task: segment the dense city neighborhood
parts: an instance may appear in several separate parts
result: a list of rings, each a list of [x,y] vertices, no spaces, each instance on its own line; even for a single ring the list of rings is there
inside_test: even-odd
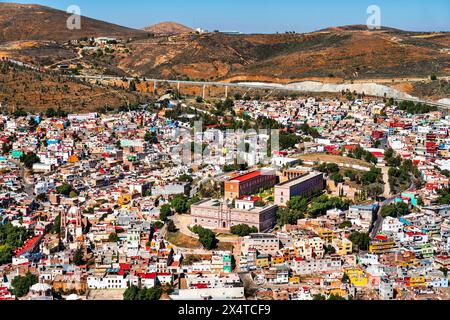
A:
[[[189,99],[172,90],[153,103],[129,105],[121,110],[74,114],[51,108],[39,114],[32,114],[19,109],[0,117],[0,300],[318,300],[449,300],[450,228],[450,117],[444,110],[418,103],[370,97],[346,91],[334,98],[287,95],[283,97],[236,96],[221,100]]]

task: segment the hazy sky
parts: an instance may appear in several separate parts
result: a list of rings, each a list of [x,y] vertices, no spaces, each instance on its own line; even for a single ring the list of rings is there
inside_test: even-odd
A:
[[[64,10],[70,5],[80,5],[82,15],[135,28],[140,28],[163,21],[175,21],[195,28],[200,27],[211,30],[241,31],[247,33],[271,33],[288,31],[307,32],[333,26],[353,24],[366,24],[368,16],[367,9],[369,5],[378,5],[381,10],[381,25],[414,31],[450,31],[450,0],[444,0],[295,0],[144,0],[111,0],[107,1],[91,0],[35,0],[33,1],[16,1],[22,3],[33,3],[45,5]]]

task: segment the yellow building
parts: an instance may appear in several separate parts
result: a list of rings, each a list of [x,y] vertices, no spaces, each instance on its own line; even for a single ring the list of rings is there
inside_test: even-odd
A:
[[[292,277],[289,279],[289,283],[292,284],[300,284],[300,277]]]
[[[425,277],[421,276],[417,276],[419,277],[411,277],[410,279],[409,286],[412,287],[424,287],[426,285],[426,281]]]
[[[347,269],[345,272],[349,278],[351,283],[352,284],[356,287],[368,286],[368,279],[363,270],[359,269]]]
[[[341,256],[348,255],[352,253],[353,251],[353,244],[350,240],[343,238],[345,239],[337,239],[337,238],[332,240],[332,245],[335,249],[337,254]]]
[[[280,256],[276,256],[272,257],[272,265],[283,264],[284,264],[285,260],[284,257]]]
[[[379,254],[391,252],[392,250],[395,246],[395,242],[389,241],[387,242],[373,242],[369,247],[369,251],[370,253]]]
[[[128,194],[123,194],[125,195],[121,195],[118,200],[118,204],[121,206],[125,205],[130,203],[132,199],[132,196]]]
[[[321,239],[327,243],[331,243],[333,238],[333,231],[329,229],[322,228],[318,230],[318,234]]]
[[[79,162],[79,158],[75,155],[73,155],[69,157],[68,162],[72,163],[76,163]]]
[[[261,255],[256,258],[256,266],[260,268],[265,268],[270,266],[269,256],[267,255]]]
[[[328,295],[332,295],[339,296],[345,298],[347,295],[348,294],[347,291],[339,288],[334,288],[332,289],[326,290],[326,292]]]

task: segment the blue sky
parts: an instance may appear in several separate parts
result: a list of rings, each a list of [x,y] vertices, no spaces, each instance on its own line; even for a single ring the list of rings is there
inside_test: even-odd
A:
[[[368,18],[367,9],[369,5],[378,5],[381,9],[381,25],[415,31],[450,31],[450,0],[444,0],[332,0],[198,0],[111,0],[107,1],[79,0],[35,0],[33,1],[16,1],[22,3],[33,3],[45,5],[64,10],[70,5],[75,4],[80,6],[82,15],[135,28],[139,28],[163,21],[175,21],[195,28],[200,27],[210,30],[235,30],[247,33],[271,33],[288,31],[307,32],[333,26],[353,24],[365,24]]]

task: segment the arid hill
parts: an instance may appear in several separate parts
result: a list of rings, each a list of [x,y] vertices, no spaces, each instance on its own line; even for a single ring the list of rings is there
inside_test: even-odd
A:
[[[354,29],[348,27],[303,34],[279,34],[229,35],[220,33],[196,34],[187,34],[149,39],[130,44],[131,55],[117,59],[113,62],[121,69],[149,77],[170,78],[213,79],[236,81],[249,81],[293,82],[308,79],[320,79],[328,81],[401,78],[428,77],[433,74],[447,76],[450,72],[450,33],[432,34],[407,32],[388,29],[374,31]]]
[[[63,11],[39,5],[29,5],[10,3],[0,3],[0,42],[22,40],[60,40],[65,41],[71,39],[78,39],[82,37],[101,36],[109,35],[112,36],[133,36],[145,34],[145,32],[85,17],[81,17],[81,30],[69,30],[67,27],[67,20],[70,15]]]
[[[68,112],[85,111],[94,111],[106,106],[117,108],[125,105],[139,102],[143,97],[119,88],[104,87],[99,85],[87,83],[61,76],[57,74],[48,74],[35,71],[4,61],[0,61],[0,103],[10,111],[14,109],[21,108],[28,111],[39,112],[45,111],[48,107],[59,108]]]
[[[405,31],[384,27],[379,30],[369,30],[363,25],[334,27],[310,33],[262,34],[249,34],[233,35],[216,32],[201,34],[194,33],[188,28],[172,22],[163,23],[141,30],[135,30],[83,17],[81,31],[71,31],[64,27],[68,16],[65,12],[41,6],[0,3],[0,56],[16,59],[44,67],[53,66],[60,62],[77,64],[83,67],[82,73],[140,76],[151,78],[229,81],[247,81],[289,83],[308,80],[338,83],[347,82],[376,82],[404,88],[408,93],[423,92],[436,94],[443,91],[434,87],[429,90],[419,90],[419,86],[404,85],[427,80],[432,75],[442,78],[450,75],[450,32],[430,33]],[[107,52],[81,52],[77,44],[68,44],[67,40],[92,35],[115,36],[113,35],[133,35],[132,40],[122,44],[122,48]]]
[[[178,34],[194,32],[192,31],[194,30],[184,25],[174,22],[163,22],[144,28],[143,30],[150,33],[159,34]]]

